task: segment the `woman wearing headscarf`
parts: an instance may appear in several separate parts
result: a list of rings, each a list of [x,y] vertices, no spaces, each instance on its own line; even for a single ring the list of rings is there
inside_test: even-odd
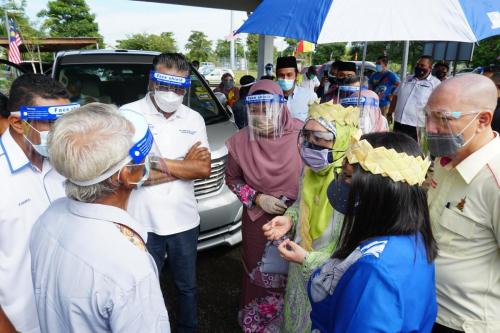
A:
[[[301,155],[306,165],[301,183],[299,198],[293,206],[289,208],[284,216],[275,218],[263,227],[264,233],[271,240],[277,239],[287,233],[293,241],[285,240],[289,248],[280,246],[280,254],[290,262],[288,278],[285,296],[284,317],[281,332],[311,332],[310,312],[311,308],[307,295],[307,282],[312,271],[324,263],[336,249],[345,212],[346,198],[349,188],[344,182],[338,184],[335,180],[341,170],[345,152],[348,147],[350,137],[358,132],[361,123],[365,123],[370,130],[376,130],[375,121],[376,117],[370,116],[374,109],[370,112],[362,106],[358,107],[336,105],[331,102],[310,105],[309,116],[304,127],[300,144]],[[327,191],[332,181],[336,192],[336,204],[330,204]],[[333,141],[326,141],[330,136]]]
[[[284,213],[287,207],[295,201],[298,193],[300,176],[303,165],[297,147],[298,134],[304,123],[290,116],[281,88],[271,80],[260,80],[252,86],[246,99],[249,125],[232,136],[226,143],[229,152],[226,173],[226,182],[229,187],[238,197],[244,206],[242,221],[242,261],[244,270],[241,303],[242,308],[239,314],[240,323],[245,332],[257,332],[265,328],[272,332],[278,330],[280,314],[283,303],[282,297],[286,281],[286,272],[278,273],[263,270],[262,262],[267,241],[262,232],[262,226],[276,216]]]
[[[227,105],[231,107],[233,106],[235,102],[239,99],[239,90],[238,88],[234,86],[234,80],[233,76],[229,73],[224,73],[221,78],[221,82],[214,90],[214,92],[221,92],[226,96],[227,100]]]

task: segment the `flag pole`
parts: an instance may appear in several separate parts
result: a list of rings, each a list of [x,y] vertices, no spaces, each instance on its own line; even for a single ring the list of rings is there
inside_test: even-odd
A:
[[[5,9],[4,12],[4,18],[6,31],[7,41],[9,44],[10,40],[10,26],[8,20],[8,10]]]

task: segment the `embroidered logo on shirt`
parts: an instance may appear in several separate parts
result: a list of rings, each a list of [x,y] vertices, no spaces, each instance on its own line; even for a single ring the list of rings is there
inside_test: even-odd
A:
[[[466,201],[466,200],[465,196],[464,198],[462,198],[458,204],[457,203],[456,208],[462,212],[463,212]]]
[[[367,255],[372,255],[376,257],[377,258],[379,258],[381,253],[385,250],[385,247],[388,241],[386,240],[384,241],[376,241],[369,244],[360,249],[364,256]]]
[[[192,135],[196,134],[196,131],[188,130],[184,130],[180,129],[179,131],[184,134],[188,134]]]

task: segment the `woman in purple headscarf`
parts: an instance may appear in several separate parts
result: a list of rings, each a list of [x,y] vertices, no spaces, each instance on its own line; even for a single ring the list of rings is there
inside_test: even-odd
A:
[[[283,302],[282,298],[286,281],[286,274],[273,272],[273,267],[264,269],[262,261],[267,241],[262,232],[262,226],[276,216],[281,215],[297,198],[300,177],[303,164],[297,148],[298,134],[304,123],[291,117],[286,105],[281,88],[271,80],[261,80],[253,85],[246,99],[249,125],[232,136],[226,143],[229,153],[226,174],[227,185],[238,197],[244,206],[242,221],[242,260],[244,271],[242,287],[241,308],[239,315],[240,322],[245,332],[255,332],[266,328],[270,331],[277,331],[280,325],[279,320]]]

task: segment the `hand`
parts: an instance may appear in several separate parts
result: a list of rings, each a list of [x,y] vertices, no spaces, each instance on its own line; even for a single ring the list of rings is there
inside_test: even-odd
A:
[[[277,240],[283,236],[291,229],[292,225],[291,217],[287,216],[277,216],[267,223],[262,227],[265,237],[269,240]]]
[[[185,160],[204,160],[202,161],[210,160],[211,158],[208,148],[203,147],[199,147],[201,144],[200,140],[192,146],[186,155],[184,159]]]
[[[263,210],[267,213],[274,215],[282,215],[288,207],[280,200],[272,196],[264,194],[259,194],[256,199],[256,204]]]
[[[301,264],[303,263],[308,252],[300,246],[294,242],[286,238],[278,247],[278,249],[282,258],[290,262]]]

